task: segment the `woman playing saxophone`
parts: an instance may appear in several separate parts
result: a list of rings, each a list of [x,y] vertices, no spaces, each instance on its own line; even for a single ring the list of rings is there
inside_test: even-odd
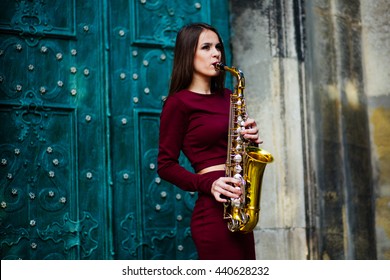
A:
[[[225,175],[225,165],[227,153],[229,122],[230,100],[231,91],[224,87],[225,73],[216,69],[215,64],[219,62],[225,63],[225,53],[223,43],[219,34],[215,28],[207,24],[200,23],[187,25],[180,30],[177,36],[174,52],[174,61],[169,92],[168,96],[164,104],[161,116],[158,162],[158,173],[161,178],[186,191],[198,192],[198,196],[191,219],[191,233],[200,259],[255,259],[255,249],[253,232],[245,234],[229,231],[223,218],[224,204],[230,199],[238,199],[242,193],[240,180]],[[248,117],[243,124],[244,129],[240,131],[244,138],[257,145],[262,142],[259,137],[258,128],[254,120]],[[182,150],[190,162],[195,172],[191,172],[180,166],[178,160]]]

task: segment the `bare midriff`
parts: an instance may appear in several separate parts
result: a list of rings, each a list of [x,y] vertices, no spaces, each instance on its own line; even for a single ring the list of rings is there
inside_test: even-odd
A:
[[[208,167],[203,169],[196,173],[199,174],[203,174],[214,171],[221,171],[225,170],[225,164],[218,164],[220,165],[216,165]]]

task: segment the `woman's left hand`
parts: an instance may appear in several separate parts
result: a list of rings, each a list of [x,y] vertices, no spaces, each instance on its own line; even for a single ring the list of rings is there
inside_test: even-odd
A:
[[[249,118],[244,122],[245,129],[241,131],[241,133],[244,137],[245,138],[257,144],[260,144],[264,142],[259,138],[259,130],[256,123],[254,119]]]

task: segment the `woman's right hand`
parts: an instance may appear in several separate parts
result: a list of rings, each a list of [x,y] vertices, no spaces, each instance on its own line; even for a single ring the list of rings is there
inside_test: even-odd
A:
[[[240,180],[234,179],[236,178],[226,177],[220,177],[220,178],[213,182],[211,189],[212,194],[218,202],[227,202],[228,200],[222,197],[235,198],[239,198],[242,192],[241,191],[240,184],[241,184]]]

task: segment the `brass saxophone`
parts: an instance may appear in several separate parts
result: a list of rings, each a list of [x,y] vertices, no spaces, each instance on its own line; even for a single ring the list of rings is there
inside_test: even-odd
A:
[[[245,127],[243,125],[247,118],[246,104],[244,97],[245,80],[243,72],[235,67],[229,67],[221,63],[213,64],[217,70],[222,70],[227,71],[236,77],[237,81],[234,92],[231,94],[230,101],[229,131],[228,140],[227,158],[225,167],[226,171],[226,177],[233,177],[241,181],[241,189],[242,193],[240,197],[236,199],[229,199],[229,201],[224,203],[224,219],[227,219],[228,229],[233,232],[240,232],[247,233],[252,231],[258,223],[260,212],[260,204],[262,185],[262,180],[266,164],[273,162],[273,156],[268,152],[255,146],[251,146],[250,141],[244,138],[240,132]]]

